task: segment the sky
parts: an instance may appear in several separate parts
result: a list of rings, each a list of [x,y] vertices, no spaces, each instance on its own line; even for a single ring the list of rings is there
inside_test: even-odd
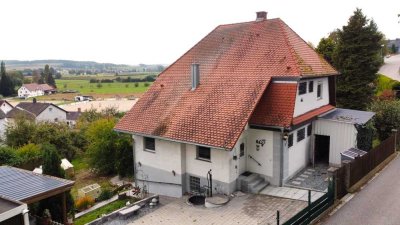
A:
[[[398,1],[388,0],[337,0],[333,1],[315,0],[200,0],[194,1],[188,0],[58,0],[1,0],[0,5],[0,22],[1,26],[0,41],[0,60],[22,60],[55,59],[80,60],[135,65],[140,63],[149,64],[171,64],[216,27],[221,24],[237,23],[255,20],[257,11],[268,11],[268,18],[280,18],[284,21],[306,41],[317,45],[320,39],[336,28],[340,28],[347,23],[348,19],[356,8],[361,8],[368,18],[373,18],[380,30],[389,39],[400,38],[400,24],[397,16],[400,12],[400,5]]]

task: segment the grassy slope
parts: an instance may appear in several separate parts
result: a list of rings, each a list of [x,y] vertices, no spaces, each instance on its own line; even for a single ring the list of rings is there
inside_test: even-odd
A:
[[[91,83],[87,80],[65,80],[59,79],[61,80],[55,80],[59,91],[68,90],[76,90],[83,94],[122,94],[129,93],[133,94],[138,93],[142,93],[146,91],[148,87],[145,87],[145,82],[140,82],[138,87],[134,87],[134,83],[102,83],[102,87],[100,88],[96,86],[96,83]]]

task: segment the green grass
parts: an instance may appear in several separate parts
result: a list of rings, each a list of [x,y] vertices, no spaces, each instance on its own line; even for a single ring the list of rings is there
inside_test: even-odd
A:
[[[132,201],[132,199],[127,199],[123,200],[118,200],[93,211],[75,220],[74,223],[76,225],[83,225],[92,221],[98,218],[102,215],[104,214],[108,214],[112,212],[125,206],[127,201],[133,202]]]
[[[78,156],[74,159],[73,159],[71,163],[73,164],[75,173],[79,173],[81,170],[85,169],[85,170],[89,169],[89,165],[87,161],[87,158],[82,156]]]
[[[377,85],[377,91],[376,95],[378,96],[385,90],[392,90],[393,85],[397,83],[399,81],[393,80],[390,78],[381,74],[378,74]]]
[[[101,83],[102,87],[97,87],[97,83],[90,83],[89,80],[66,80],[60,79],[55,81],[59,91],[68,90],[75,90],[83,94],[126,94],[130,93],[132,94],[145,92],[149,88],[144,86],[146,82],[139,82],[139,86],[137,87],[134,86],[134,83],[122,83],[118,82],[110,83]],[[152,83],[148,82],[149,86]]]

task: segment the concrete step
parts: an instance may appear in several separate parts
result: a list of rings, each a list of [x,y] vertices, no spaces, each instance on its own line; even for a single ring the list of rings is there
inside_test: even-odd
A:
[[[250,186],[249,189],[251,193],[256,193],[256,194],[260,193],[263,189],[269,185],[269,183],[267,181],[263,180],[263,181],[259,183],[255,186]]]

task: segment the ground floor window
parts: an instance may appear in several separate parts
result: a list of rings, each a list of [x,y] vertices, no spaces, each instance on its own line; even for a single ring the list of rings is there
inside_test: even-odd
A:
[[[190,191],[193,192],[199,192],[200,190],[200,178],[198,177],[190,176]]]
[[[302,141],[305,137],[305,128],[301,128],[303,129],[299,129],[297,132],[297,142],[298,142]]]
[[[245,151],[245,147],[244,143],[241,143],[240,146],[240,157],[244,156]]]

